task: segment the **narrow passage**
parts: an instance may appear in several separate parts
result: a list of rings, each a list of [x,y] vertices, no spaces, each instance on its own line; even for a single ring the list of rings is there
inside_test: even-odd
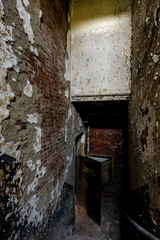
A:
[[[73,235],[67,238],[67,240],[121,240],[121,234],[120,225],[121,213],[122,185],[122,180],[120,176],[121,174],[117,177],[119,178],[108,184],[102,189],[101,198],[101,226],[98,225],[89,218],[80,208],[76,208],[76,215],[75,230]]]

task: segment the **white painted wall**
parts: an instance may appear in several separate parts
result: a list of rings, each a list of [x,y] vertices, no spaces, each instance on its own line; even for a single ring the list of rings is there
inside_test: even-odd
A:
[[[131,19],[130,0],[72,0],[71,13],[71,94],[72,100],[79,101],[92,100],[92,96],[96,100],[95,96],[97,96],[97,100],[104,100],[109,96],[116,95],[118,100],[124,98],[130,94],[130,60],[131,38]]]

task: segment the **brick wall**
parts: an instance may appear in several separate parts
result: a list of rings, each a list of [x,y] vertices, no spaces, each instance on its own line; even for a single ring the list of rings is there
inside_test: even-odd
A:
[[[27,54],[28,59],[34,69],[35,74],[32,78],[32,84],[38,85],[37,86],[40,97],[36,107],[37,111],[42,117],[42,126],[43,130],[42,145],[42,163],[46,166],[57,175],[64,170],[64,154],[65,148],[64,133],[65,135],[64,128],[65,120],[69,103],[65,95],[65,81],[64,79],[65,67],[66,47],[67,41],[66,41],[68,25],[67,24],[67,1],[62,2],[58,1],[44,1],[41,5],[41,9],[43,13],[41,21],[40,30],[40,34],[43,47],[38,48],[39,58],[37,59],[29,54]]]
[[[0,19],[3,28],[0,34],[2,60],[0,60],[1,75],[0,84],[3,83],[1,94],[3,100],[0,104],[2,115],[0,119],[0,141],[2,158],[0,162],[0,196],[1,202],[0,207],[1,217],[0,221],[1,239],[47,239],[47,233],[56,230],[59,222],[63,227],[63,235],[73,227],[74,209],[74,197],[73,186],[66,183],[74,157],[76,137],[81,133],[83,127],[79,117],[74,108],[70,103],[69,92],[69,82],[64,79],[65,69],[68,23],[67,17],[68,13],[68,2],[60,0],[34,1],[24,1],[20,0],[7,2],[3,0],[0,0],[0,16],[4,16]],[[7,163],[2,157],[7,155],[7,159],[15,159],[9,168]],[[4,211],[5,204],[12,207],[8,208]],[[8,192],[7,189],[13,189]],[[5,221],[5,225],[1,223]]]
[[[116,157],[122,154],[123,148],[122,150],[123,144],[123,137],[122,130],[120,129],[105,129],[91,128],[90,131],[90,154],[93,155],[111,155]]]

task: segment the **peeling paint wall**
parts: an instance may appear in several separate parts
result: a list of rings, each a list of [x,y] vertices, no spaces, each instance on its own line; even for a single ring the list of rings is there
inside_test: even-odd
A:
[[[160,21],[160,1],[151,1],[133,0],[133,26],[132,49],[133,53],[132,58],[132,83],[131,92],[130,115],[129,123],[130,127],[129,138],[130,142],[129,155],[129,168],[131,200],[131,206],[130,208],[131,214],[140,225],[154,234],[160,237],[160,200],[159,196],[160,186],[160,133],[159,129],[160,121],[160,100],[159,96],[160,90],[159,72],[160,68]]]
[[[110,100],[113,95],[117,96],[115,100],[128,99],[130,92],[130,76],[131,32],[131,15],[130,0],[116,0],[82,1],[84,0],[79,1],[73,0],[71,8],[71,92],[72,100],[75,101]]]
[[[70,77],[65,69],[65,62],[67,62],[67,54],[66,50],[67,42],[68,22],[67,18],[68,10],[67,1],[16,0],[7,1],[0,0],[0,68],[1,72],[0,81],[0,171],[0,212],[2,213],[0,223],[1,239],[47,239],[49,232],[53,233],[59,223],[63,225],[63,234],[68,234],[67,229],[71,233],[74,222],[74,181],[68,180],[73,173],[70,173],[74,160],[76,138],[83,130],[83,126],[76,111],[70,102],[70,87],[69,85]]]

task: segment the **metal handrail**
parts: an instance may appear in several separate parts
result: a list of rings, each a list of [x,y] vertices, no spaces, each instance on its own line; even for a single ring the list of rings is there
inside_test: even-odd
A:
[[[160,240],[160,239],[156,237],[152,234],[150,233],[142,227],[129,217],[127,213],[125,211],[124,213],[125,217],[129,220],[132,225],[141,233],[147,237],[152,240]]]

